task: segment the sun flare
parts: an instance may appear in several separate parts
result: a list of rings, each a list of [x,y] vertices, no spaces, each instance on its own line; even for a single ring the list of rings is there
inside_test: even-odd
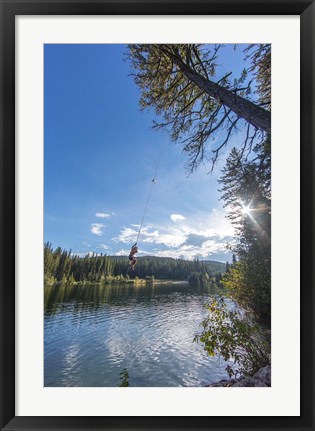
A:
[[[251,210],[249,206],[250,205],[244,206],[243,204],[242,211],[243,215],[250,215],[251,211]]]

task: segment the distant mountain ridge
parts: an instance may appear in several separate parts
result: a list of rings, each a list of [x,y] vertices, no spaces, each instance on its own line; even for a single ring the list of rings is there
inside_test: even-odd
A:
[[[138,256],[137,259],[139,261],[143,259],[157,259],[162,261],[165,260],[189,262],[193,262],[196,261],[205,263],[207,265],[212,265],[216,266],[220,268],[220,272],[224,272],[226,268],[226,263],[220,262],[221,261],[209,260],[198,260],[200,259],[195,260],[191,260],[180,258],[166,257],[158,256],[149,255],[145,256]],[[109,255],[107,256],[111,259],[118,260],[123,259],[121,260],[126,260],[127,256],[125,255],[117,255],[119,256],[113,255]]]
[[[192,272],[198,272],[207,273],[210,277],[220,273],[223,274],[226,269],[226,263],[208,260],[188,260],[179,258],[152,256],[139,256],[137,259],[137,265],[135,269],[136,270],[129,274],[133,276],[143,277],[149,275],[153,275],[157,278],[183,279],[187,279]],[[114,271],[115,275],[123,274],[125,270],[128,257],[126,256],[107,256],[114,264]]]

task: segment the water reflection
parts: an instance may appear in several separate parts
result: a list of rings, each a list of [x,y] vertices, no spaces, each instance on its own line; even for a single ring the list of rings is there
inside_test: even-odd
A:
[[[161,299],[165,297],[168,302],[176,302],[178,294],[183,293],[186,295],[197,295],[214,294],[218,291],[214,285],[198,286],[191,287],[188,283],[180,283],[179,282],[166,284],[141,284],[137,285],[125,283],[123,284],[90,284],[84,285],[80,284],[51,286],[45,286],[44,297],[45,312],[51,314],[60,311],[59,305],[64,305],[68,303],[75,303],[85,308],[97,308],[101,307],[105,304],[118,305],[127,304],[132,300],[148,303],[155,297]]]
[[[225,364],[218,364],[216,358],[209,358],[201,347],[192,341],[206,312],[204,306],[210,295],[216,294],[216,289],[212,286],[194,288],[184,283],[168,284],[138,285],[123,284],[103,285],[65,285],[45,287],[45,386],[201,386],[226,377]]]

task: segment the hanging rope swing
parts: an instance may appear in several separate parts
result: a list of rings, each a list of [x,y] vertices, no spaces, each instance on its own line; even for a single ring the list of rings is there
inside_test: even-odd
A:
[[[156,183],[156,178],[161,158],[162,154],[163,147],[161,147],[160,155],[159,156],[154,174],[150,184],[150,187],[148,195],[146,201],[143,214],[140,225],[135,244],[131,247],[131,250],[129,256],[129,266],[127,271],[127,275],[128,273],[130,268],[134,270],[137,260],[135,256],[135,255],[138,251],[137,243],[138,243],[143,225],[148,206],[151,196],[153,188],[153,187]]]

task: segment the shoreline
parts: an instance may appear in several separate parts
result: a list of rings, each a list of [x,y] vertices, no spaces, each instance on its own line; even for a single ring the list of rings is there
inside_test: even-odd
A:
[[[140,279],[118,280],[113,280],[109,281],[97,282],[89,282],[91,281],[84,282],[80,282],[76,281],[72,282],[62,282],[44,283],[45,287],[51,286],[70,285],[91,286],[89,285],[105,285],[126,284],[130,284],[134,285],[138,284],[145,285],[151,285],[158,284],[163,285],[184,284],[188,284],[188,280],[170,280],[156,279],[152,280]]]

